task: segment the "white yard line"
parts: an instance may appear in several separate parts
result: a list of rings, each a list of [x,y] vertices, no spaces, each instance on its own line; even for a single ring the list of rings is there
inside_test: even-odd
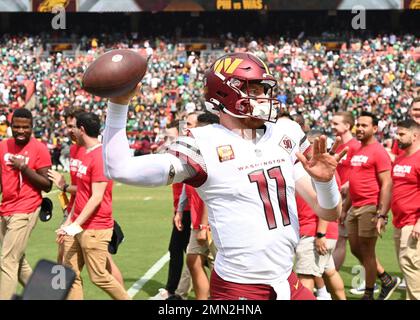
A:
[[[143,276],[131,286],[128,290],[128,295],[132,298],[137,294],[148,281],[154,277],[156,273],[158,273],[169,260],[170,256],[168,251],[164,256],[163,256],[148,270],[144,276]]]

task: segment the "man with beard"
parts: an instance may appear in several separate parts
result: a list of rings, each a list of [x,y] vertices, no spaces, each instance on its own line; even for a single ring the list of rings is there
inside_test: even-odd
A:
[[[0,207],[0,243],[1,247],[0,266],[0,300],[9,299],[16,293],[18,281],[25,286],[31,275],[32,270],[25,257],[25,251],[31,233],[36,223],[40,210],[42,199],[42,191],[49,192],[52,185],[48,178],[47,172],[51,167],[51,159],[47,147],[32,137],[33,118],[29,110],[21,108],[13,112],[12,123],[12,130],[13,138],[2,141],[0,145],[0,176],[2,196]]]
[[[410,107],[409,112],[408,112],[411,119],[418,124],[420,124],[420,96],[416,96],[413,100]],[[398,145],[398,140],[394,140],[394,142],[392,147],[392,151],[391,157],[393,161],[395,158],[403,153],[403,151]]]
[[[392,175],[393,184],[391,206],[393,215],[394,235],[395,244],[398,255],[400,265],[406,281],[407,289],[407,300],[420,300],[420,260],[417,258],[420,253],[420,242],[418,241],[420,237],[420,125],[412,119],[409,119],[398,123],[397,139],[399,148],[403,150],[403,154],[396,158],[393,166]]]
[[[342,213],[341,222],[345,219],[348,209],[352,206],[347,222],[348,235],[351,251],[364,266],[366,273],[366,287],[362,300],[374,300],[374,286],[377,274],[382,283],[382,288],[379,299],[384,300],[388,299],[400,283],[400,279],[391,277],[384,269],[376,258],[375,249],[377,238],[383,230],[387,221],[387,215],[390,206],[392,182],[390,173],[391,167],[391,160],[383,146],[377,141],[374,135],[378,130],[378,120],[372,113],[362,112],[356,123],[356,137],[361,143],[361,147],[356,151],[351,159],[351,169],[349,177],[349,192]]]

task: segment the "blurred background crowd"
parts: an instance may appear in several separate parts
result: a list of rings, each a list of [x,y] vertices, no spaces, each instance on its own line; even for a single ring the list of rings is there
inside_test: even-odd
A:
[[[81,88],[81,81],[84,71],[95,58],[108,50],[116,48],[133,48],[149,58],[148,71],[144,77],[141,95],[132,101],[129,112],[128,129],[131,146],[138,155],[153,152],[162,140],[166,125],[174,119],[184,119],[189,112],[204,110],[203,72],[215,58],[225,52],[240,51],[251,51],[264,60],[279,83],[276,98],[280,101],[284,112],[303,115],[307,127],[331,133],[329,124],[333,113],[339,110],[352,111],[356,117],[363,109],[375,113],[380,119],[379,139],[384,142],[395,134],[396,122],[404,116],[412,100],[415,75],[420,69],[418,62],[420,39],[413,33],[379,33],[359,35],[346,34],[346,39],[332,47],[327,46],[323,40],[337,38],[337,32],[321,32],[317,38],[307,36],[303,31],[290,34],[266,36],[256,36],[251,33],[235,34],[231,32],[223,33],[217,38],[206,38],[200,27],[196,25],[201,41],[210,43],[210,50],[196,50],[185,42],[173,37],[158,36],[142,37],[138,32],[124,33],[108,33],[78,36],[72,40],[79,45],[74,54],[68,55],[59,50],[48,50],[45,45],[51,34],[39,33],[35,35],[18,33],[0,35],[0,140],[11,135],[9,126],[13,110],[24,106],[31,109],[34,116],[34,135],[48,145],[55,165],[67,170],[67,161],[70,142],[65,131],[65,113],[71,107],[80,107],[96,113],[104,120],[106,116],[104,112],[106,100],[90,95]]]

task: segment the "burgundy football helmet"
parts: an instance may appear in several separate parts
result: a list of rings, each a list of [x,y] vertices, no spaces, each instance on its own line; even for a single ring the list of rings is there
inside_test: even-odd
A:
[[[262,60],[253,54],[249,53],[231,53],[223,56],[214,62],[210,68],[205,73],[205,102],[207,110],[214,113],[223,112],[235,117],[240,118],[250,117],[272,122],[276,122],[279,105],[279,102],[273,98],[273,92],[277,85],[275,78],[270,74],[267,66]],[[264,86],[265,97],[249,95],[248,88],[251,83],[255,83]]]

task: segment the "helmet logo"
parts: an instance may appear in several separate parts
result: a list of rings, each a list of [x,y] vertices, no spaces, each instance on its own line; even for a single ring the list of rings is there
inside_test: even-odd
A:
[[[226,58],[224,59],[220,59],[215,62],[214,67],[214,71],[218,73],[225,72],[223,73],[231,74],[236,70],[239,65],[243,60],[243,59],[234,58],[233,62],[231,58]]]

